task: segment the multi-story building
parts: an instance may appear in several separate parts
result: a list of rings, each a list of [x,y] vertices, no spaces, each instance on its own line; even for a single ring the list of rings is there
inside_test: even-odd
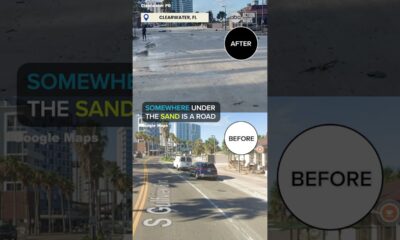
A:
[[[132,175],[132,160],[133,154],[132,149],[133,143],[132,128],[122,127],[121,127],[117,129],[117,140],[116,149],[117,164],[123,173],[127,175]]]
[[[132,176],[133,158],[133,129],[126,127],[121,127],[117,129],[117,141],[116,148],[117,164],[122,172],[128,176]],[[132,194],[125,193],[124,195],[120,194],[117,194],[117,203],[122,202],[123,209],[122,218],[125,223],[131,216],[131,210],[129,210],[129,206],[131,206],[132,198]]]
[[[157,155],[160,154],[161,149],[160,148],[160,141],[162,141],[160,124],[158,123],[152,123],[144,122],[142,117],[140,115],[136,115],[138,116],[134,119],[133,125],[133,129],[135,129],[137,133],[138,132],[142,132],[146,134],[152,138],[152,140],[146,143],[141,139],[136,139],[135,135],[133,136],[135,144],[134,145],[134,151],[136,152],[140,152],[143,154]]]
[[[108,144],[114,143],[116,144],[108,154],[104,154],[105,159],[103,159],[103,163],[116,163],[122,173],[131,176],[132,174],[132,129],[120,127],[121,128],[107,128],[107,134]],[[87,176],[84,175],[82,163],[75,148],[73,151],[73,175],[74,191],[72,197],[73,202],[76,207],[76,223],[80,224],[85,221],[82,214],[88,206],[89,200],[89,184]],[[108,219],[111,217],[113,204],[118,206],[122,201],[124,202],[123,206],[129,206],[129,202],[132,200],[128,193],[124,197],[114,186],[109,176],[104,175],[98,179],[98,189],[100,206],[100,217],[104,219]],[[113,198],[115,193],[116,199]],[[124,219],[127,219],[127,214]]]
[[[191,123],[180,122],[170,123],[170,132],[172,133],[178,138],[182,141],[194,141],[201,138],[201,129],[200,125]]]
[[[188,13],[193,12],[193,0],[172,0],[172,6],[171,8],[173,12],[182,13]]]
[[[29,127],[20,125],[17,119],[17,110],[15,105],[9,101],[2,101],[0,107],[0,156],[3,158],[13,157],[16,161],[20,161],[26,164],[35,170],[42,170],[46,172],[54,172],[58,176],[72,181],[72,165],[71,144],[62,140],[65,133],[70,130],[67,128],[51,128]],[[29,222],[28,215],[32,222],[34,218],[33,203],[33,189],[29,186],[23,186],[23,183],[17,179],[6,179],[1,187],[3,192],[2,197],[1,214],[0,219],[3,221],[12,221],[19,225]],[[55,185],[52,192],[52,207],[53,214],[52,219],[55,222],[61,219],[61,200],[59,192]],[[47,198],[45,189],[41,189],[39,208],[40,218],[43,222],[42,227],[47,226],[44,222],[47,221]],[[58,136],[61,141],[50,141],[51,136]],[[15,188],[17,192],[16,202],[13,196],[13,192]]]

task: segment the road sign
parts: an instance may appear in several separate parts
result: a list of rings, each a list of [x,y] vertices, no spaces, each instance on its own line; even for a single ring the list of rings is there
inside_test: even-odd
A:
[[[242,15],[241,17],[240,13],[236,12],[235,13],[231,15],[229,19],[230,19],[232,23],[236,23],[235,24],[240,22],[242,19]]]
[[[394,224],[399,221],[400,215],[400,211],[399,204],[395,201],[390,200],[383,202],[379,207],[378,213],[379,213],[380,220],[385,224]]]
[[[256,152],[261,154],[264,153],[264,147],[262,146],[257,146],[256,151],[255,149]]]
[[[256,16],[257,15],[253,12],[249,12],[251,13],[243,13],[243,18],[255,18]]]

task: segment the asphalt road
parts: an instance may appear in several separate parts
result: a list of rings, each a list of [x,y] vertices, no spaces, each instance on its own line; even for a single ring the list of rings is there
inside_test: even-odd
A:
[[[147,161],[139,160],[135,162],[133,167],[134,171],[133,231],[134,235],[133,239],[148,240],[160,239],[167,240],[180,240],[189,239],[198,240],[202,239],[215,240],[267,240],[267,203],[259,199],[247,196],[242,192],[223,183],[227,176],[220,176],[219,180],[197,180],[191,177],[185,172],[180,172],[171,168],[171,164],[161,163],[156,157]],[[156,204],[168,206],[154,209]],[[149,208],[154,213],[148,212]]]
[[[148,31],[148,38],[147,42],[137,39],[133,41],[133,63],[134,85],[133,93],[134,103],[134,112],[141,112],[142,102],[202,102],[206,101],[213,102],[220,102],[223,112],[267,112],[267,36],[259,36],[258,49],[252,58],[242,61],[231,58],[225,51],[225,37],[228,32],[211,30],[184,30],[174,29],[165,33],[158,29],[149,29]]]

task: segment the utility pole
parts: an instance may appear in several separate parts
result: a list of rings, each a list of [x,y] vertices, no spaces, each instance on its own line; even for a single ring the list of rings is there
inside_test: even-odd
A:
[[[216,139],[215,135],[210,136],[212,137],[213,141],[213,158],[212,162],[215,163],[216,161]]]

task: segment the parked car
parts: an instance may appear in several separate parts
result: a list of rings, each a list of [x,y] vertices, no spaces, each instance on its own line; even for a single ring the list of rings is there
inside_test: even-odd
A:
[[[188,156],[176,156],[174,161],[173,164],[174,168],[178,169],[179,170],[189,170],[192,164],[192,158]]]
[[[190,170],[190,175],[195,177],[196,179],[205,178],[210,178],[216,180],[218,179],[218,173],[216,168],[214,164],[213,163],[201,162],[197,162],[193,164]]]
[[[0,225],[0,240],[17,240],[17,231],[15,227],[13,225],[9,224],[2,224],[4,225]]]

